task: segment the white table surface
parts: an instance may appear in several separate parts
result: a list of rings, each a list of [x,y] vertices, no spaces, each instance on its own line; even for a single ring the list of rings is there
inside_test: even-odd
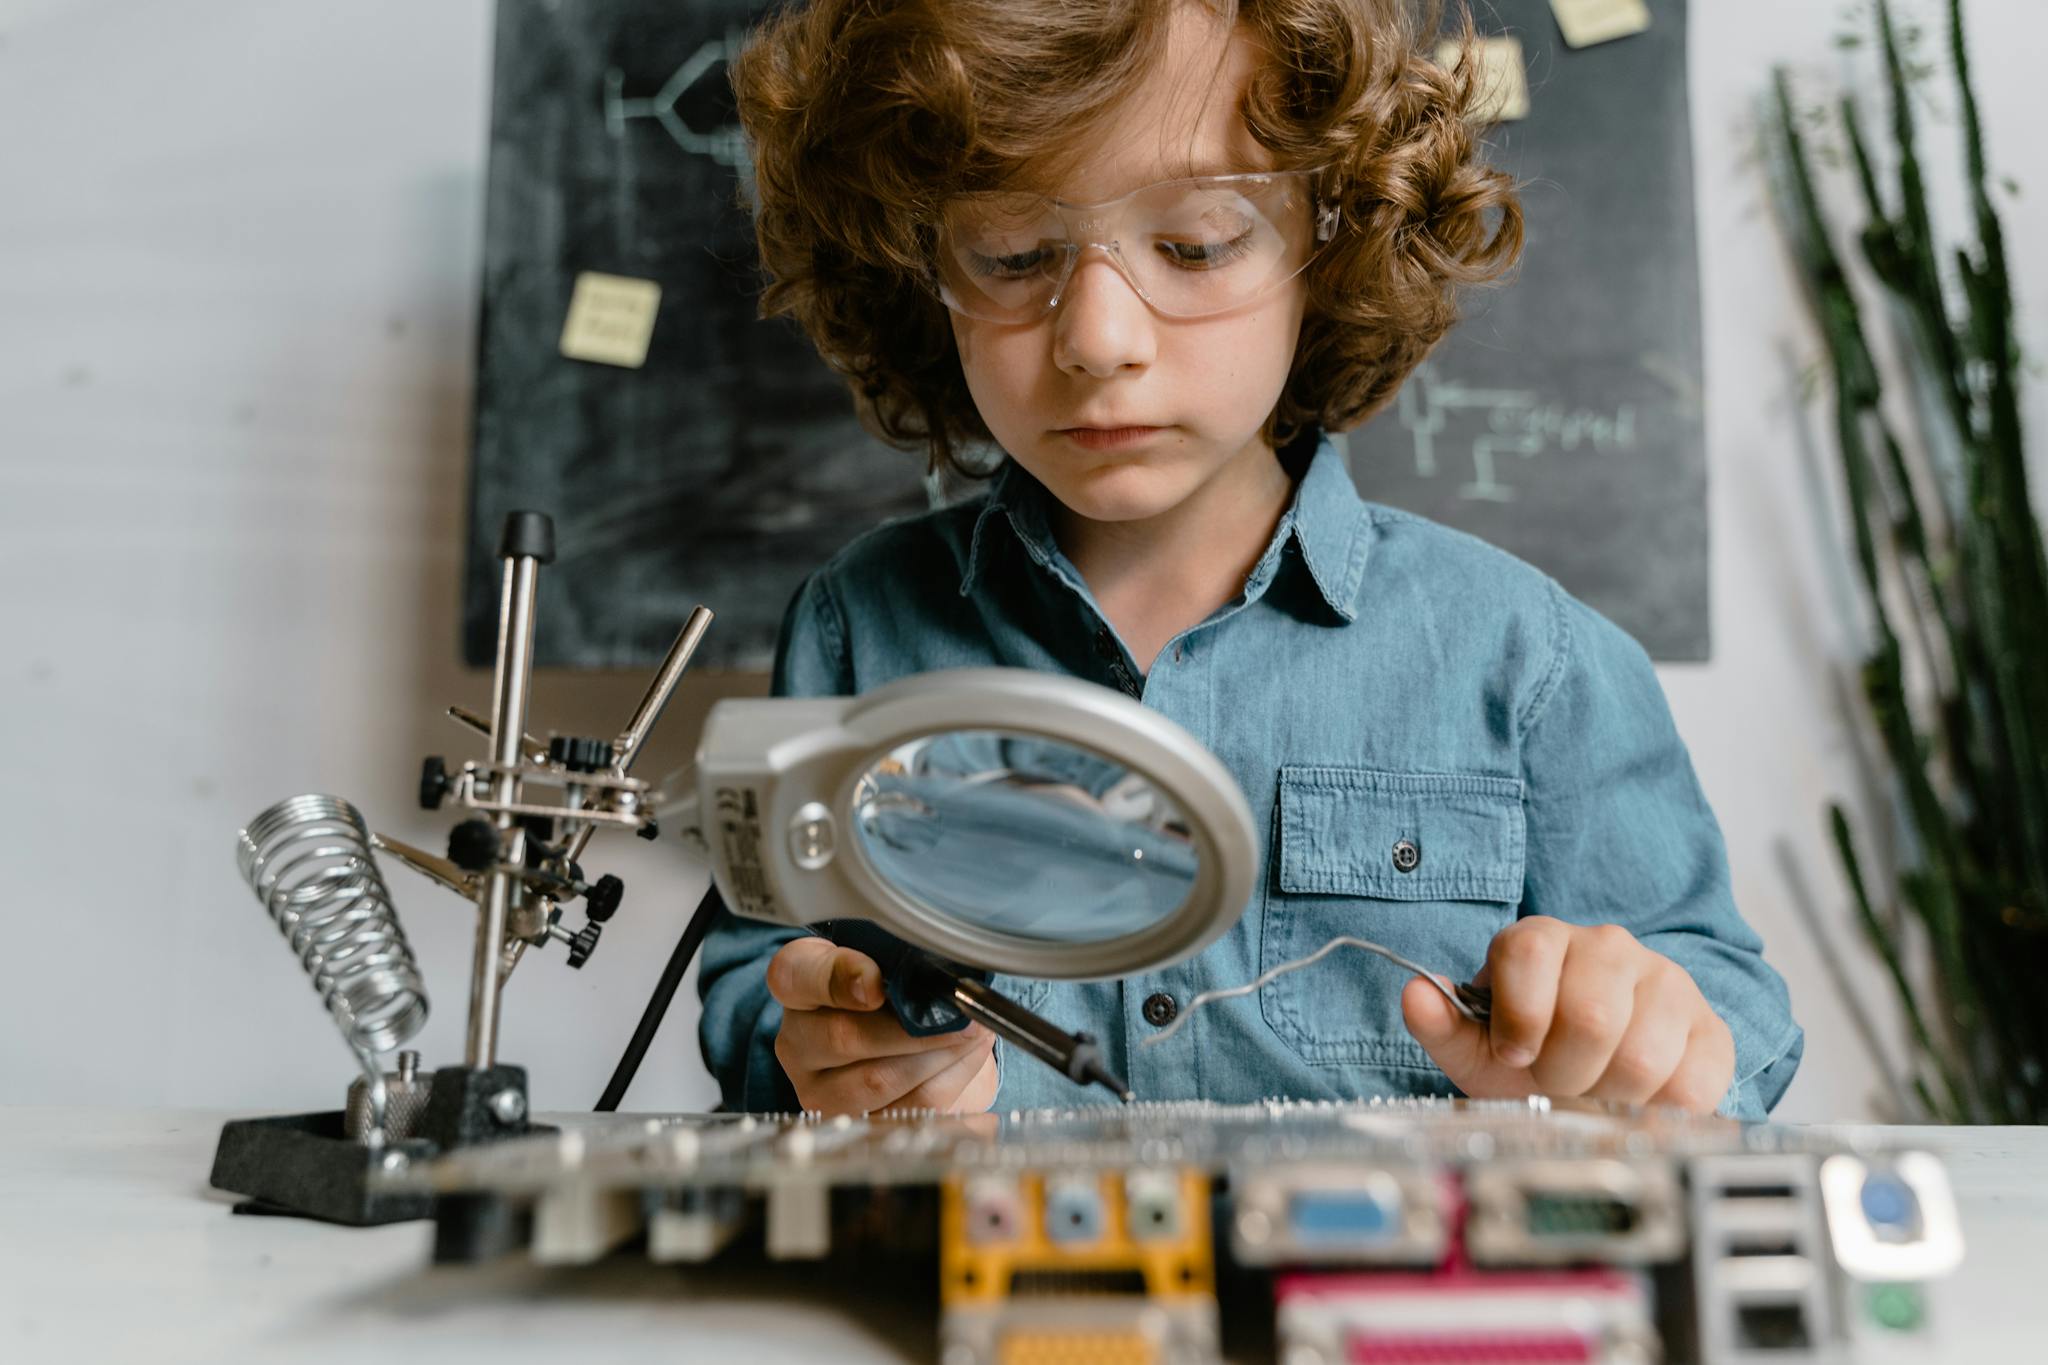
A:
[[[0,1362],[286,1360],[559,1362],[590,1357],[610,1361],[887,1362],[933,1358],[936,1318],[914,1292],[876,1303],[799,1265],[749,1281],[654,1265],[629,1255],[586,1269],[429,1267],[430,1227],[423,1222],[354,1230],[288,1218],[231,1216],[234,1198],[206,1185],[223,1111],[15,1107],[0,1115]],[[1945,1327],[1942,1361],[2014,1363],[2047,1359],[2048,1128],[1842,1128],[1821,1129],[1837,1136],[1866,1131],[1942,1154],[1955,1186],[1967,1244],[1965,1268],[1931,1297]]]

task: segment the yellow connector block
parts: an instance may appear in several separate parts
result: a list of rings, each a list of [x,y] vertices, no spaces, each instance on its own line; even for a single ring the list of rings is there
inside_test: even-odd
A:
[[[1173,1219],[1163,1230],[1130,1227],[1125,1172],[1105,1171],[1056,1177],[1053,1183],[1089,1181],[1099,1198],[1099,1218],[1088,1231],[1048,1230],[1048,1180],[1039,1172],[1015,1177],[1014,1215],[997,1227],[969,1229],[969,1176],[949,1175],[941,1190],[941,1303],[947,1307],[990,1306],[1008,1300],[1019,1277],[1055,1292],[1088,1292],[1086,1286],[1128,1280],[1130,1291],[1161,1302],[1213,1299],[1214,1255],[1210,1219],[1210,1181],[1201,1172],[1129,1173],[1134,1178],[1158,1181],[1163,1173],[1172,1179],[1178,1197]],[[1048,1349],[1068,1334],[1054,1333],[1042,1337]],[[1019,1340],[1038,1342],[1042,1333],[1028,1333]]]
[[[1097,1332],[1046,1330],[1008,1333],[1002,1338],[998,1356],[999,1365],[1155,1365],[1159,1358],[1158,1343],[1141,1333],[1108,1331]]]

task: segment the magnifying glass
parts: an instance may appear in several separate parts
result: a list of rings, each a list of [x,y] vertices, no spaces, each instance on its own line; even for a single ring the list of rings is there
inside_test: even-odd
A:
[[[1107,979],[1160,968],[1196,954],[1235,924],[1248,901],[1258,862],[1252,816],[1232,774],[1181,726],[1116,691],[1077,679],[1029,670],[996,668],[920,673],[853,698],[726,700],[713,707],[705,724],[694,770],[660,813],[700,843],[726,906],[744,917],[816,930],[876,957],[903,1025],[913,1033],[937,1033],[978,1021],[1078,1081],[1096,1080],[1128,1096],[1085,1035],[1066,1033],[987,987],[990,971],[1057,979]]]

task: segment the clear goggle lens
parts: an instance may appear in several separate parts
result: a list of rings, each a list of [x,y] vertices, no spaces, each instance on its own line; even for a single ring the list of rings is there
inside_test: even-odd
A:
[[[957,196],[946,204],[938,232],[935,286],[947,306],[965,315],[997,322],[1028,322],[1057,307],[1084,249],[1092,246],[1106,253],[1140,296],[1162,316],[1191,317],[1228,311],[1254,300],[1302,271],[1329,230],[1328,213],[1318,214],[1312,199],[1312,171],[1181,179],[1153,185],[1101,205],[1072,205],[1040,195],[1002,192]]]

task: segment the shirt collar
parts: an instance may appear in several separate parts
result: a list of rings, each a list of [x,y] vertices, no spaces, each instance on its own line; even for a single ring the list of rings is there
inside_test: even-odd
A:
[[[1347,453],[1338,440],[1326,433],[1320,435],[1311,463],[1299,483],[1294,501],[1276,532],[1274,544],[1283,544],[1291,532],[1325,603],[1348,623],[1357,617],[1356,596],[1365,571],[1369,542],[1370,513],[1356,490],[1349,471]]]
[[[1046,566],[1056,559],[1056,548],[1045,509],[1049,495],[1040,483],[1012,459],[1006,459],[993,477],[985,502],[975,522],[959,592],[962,597],[971,594],[990,551],[989,545],[999,516],[1035,561]]]
[[[1322,433],[1294,497],[1246,584],[1246,597],[1257,597],[1269,584],[1290,541],[1299,546],[1301,556],[1325,603],[1347,622],[1356,618],[1355,596],[1365,568],[1369,514],[1349,475],[1345,455],[1330,435]],[[975,521],[959,591],[962,596],[971,594],[990,552],[990,540],[1005,524],[1031,557],[1051,569],[1064,563],[1051,532],[1047,505],[1051,494],[1014,460],[1005,460]]]

